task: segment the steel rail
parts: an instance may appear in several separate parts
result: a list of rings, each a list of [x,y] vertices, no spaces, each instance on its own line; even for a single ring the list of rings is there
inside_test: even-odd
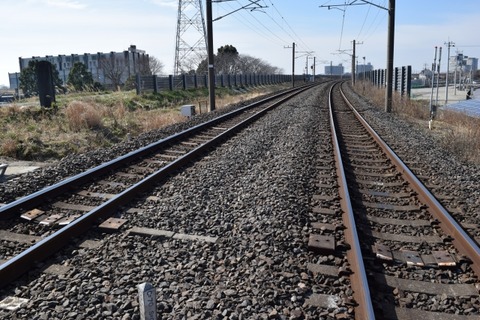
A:
[[[348,261],[353,272],[350,277],[355,300],[358,304],[355,308],[355,318],[373,320],[375,316],[366,273],[357,230],[355,220],[354,213],[351,202],[347,184],[345,171],[343,165],[342,156],[338,140],[333,112],[333,89],[339,83],[336,83],[331,86],[329,93],[329,108],[332,142],[334,149],[337,178],[339,188],[340,202],[343,213],[342,217],[345,225],[345,237],[350,248],[347,252]]]
[[[20,215],[22,211],[27,211],[45,202],[45,199],[53,198],[62,194],[69,190],[74,188],[81,184],[87,183],[112,170],[118,169],[127,163],[155,152],[197,132],[229,119],[233,117],[257,106],[298,90],[300,88],[294,88],[280,94],[272,96],[220,116],[207,122],[200,124],[168,137],[155,142],[95,167],[50,186],[0,207],[0,219],[8,219],[15,215]],[[309,89],[310,85],[305,87]]]
[[[480,277],[480,250],[477,244],[465,231],[459,224],[440,203],[435,197],[403,162],[389,146],[374,130],[353,106],[341,90],[342,96],[357,118],[363,125],[375,140],[402,175],[404,179],[408,181],[413,190],[418,194],[419,199],[427,205],[427,209],[439,222],[441,229],[453,238],[453,243],[458,250],[472,261],[472,268],[478,277]]]
[[[262,116],[269,111],[296,95],[312,87],[307,85],[306,87],[298,88],[281,100],[274,103],[249,117],[233,127],[223,132],[170,163],[107,201],[96,208],[90,211],[54,233],[38,242],[24,251],[0,265],[0,288],[4,287],[28,271],[38,261],[42,261],[62,248],[73,238],[84,234],[89,228],[100,220],[107,217],[120,206],[125,205],[131,201],[137,195],[150,189],[158,183],[167,179],[173,172],[186,165],[205,152],[244,127]]]

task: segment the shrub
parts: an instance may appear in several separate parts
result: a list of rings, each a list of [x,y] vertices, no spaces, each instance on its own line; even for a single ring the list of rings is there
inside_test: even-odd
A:
[[[65,114],[69,125],[69,128],[73,131],[77,132],[83,129],[97,129],[102,127],[102,116],[100,110],[96,107],[88,103],[80,101],[71,101],[65,110]]]

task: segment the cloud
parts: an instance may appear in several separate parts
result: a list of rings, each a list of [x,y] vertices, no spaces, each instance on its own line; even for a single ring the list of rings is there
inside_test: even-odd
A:
[[[75,0],[46,0],[44,1],[48,6],[65,8],[70,9],[83,9],[87,7],[87,5]]]
[[[178,1],[174,0],[150,0],[151,2],[152,3],[158,6],[165,7],[174,8],[178,8]]]

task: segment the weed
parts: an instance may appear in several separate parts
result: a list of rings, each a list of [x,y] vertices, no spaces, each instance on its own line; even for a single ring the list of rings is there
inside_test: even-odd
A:
[[[471,117],[465,114],[452,111],[440,110],[434,122],[433,130],[429,131],[425,131],[425,134],[431,134],[438,138],[443,148],[462,159],[468,162],[480,164],[480,119]],[[392,106],[393,113],[397,114],[410,121],[421,125],[427,128],[427,123],[430,118],[429,107],[429,101],[401,98],[399,94],[395,93],[393,97]],[[374,106],[382,110],[384,105],[385,88],[379,88],[367,82],[363,91],[363,84],[358,85],[353,89],[362,95]]]
[[[102,118],[100,110],[93,105],[85,102],[79,101],[74,101],[69,104],[65,110],[65,114],[70,128],[73,131],[77,132],[83,129],[94,129],[102,127]]]
[[[57,96],[58,109],[51,111],[38,107],[24,107],[17,103],[9,107],[0,107],[0,125],[3,129],[0,133],[0,156],[5,156],[21,159],[34,159],[39,161],[64,157],[69,154],[85,152],[93,147],[98,148],[107,147],[124,139],[127,135],[136,136],[144,132],[158,129],[187,119],[179,113],[179,106],[186,104],[194,104],[197,108],[197,112],[207,112],[208,98],[208,89],[202,88],[195,90],[181,90],[172,92],[148,93],[141,95],[136,95],[135,91],[99,92],[83,92]],[[225,88],[217,88],[216,93],[217,108],[220,109],[227,105],[252,98],[259,95],[280,89],[273,87],[252,89],[248,92],[241,93]],[[31,104],[38,103],[38,98],[31,98],[20,103]]]

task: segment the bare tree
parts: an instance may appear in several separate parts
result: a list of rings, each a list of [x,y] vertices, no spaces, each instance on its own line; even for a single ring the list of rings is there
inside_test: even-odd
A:
[[[152,75],[162,75],[163,73],[164,65],[160,60],[153,56],[150,56],[149,59],[149,70]]]
[[[122,76],[126,70],[126,66],[124,64],[120,59],[116,59],[115,55],[111,54],[110,55],[106,55],[99,60],[100,66],[103,71],[105,79],[108,79],[115,90],[121,85]]]
[[[240,55],[237,63],[238,65],[239,73],[243,73],[270,74],[280,73],[282,70],[277,67],[272,66],[267,62],[259,58],[254,57],[249,55]]]

